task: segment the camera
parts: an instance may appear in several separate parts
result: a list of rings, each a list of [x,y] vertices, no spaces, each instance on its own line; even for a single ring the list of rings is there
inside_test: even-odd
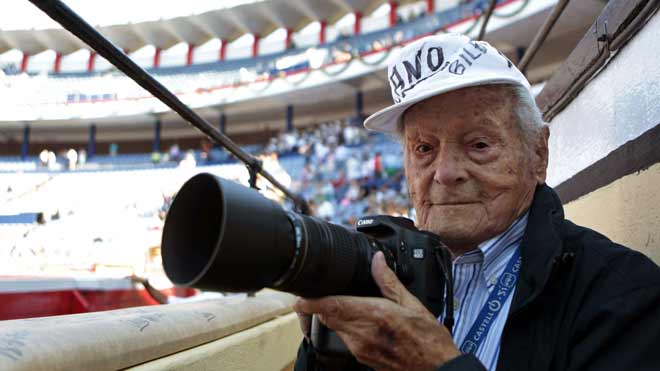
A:
[[[267,287],[305,297],[317,297],[331,295],[382,296],[372,277],[370,268],[373,255],[382,250],[388,265],[411,293],[436,317],[442,312],[445,293],[451,293],[451,263],[449,251],[435,234],[417,230],[409,219],[389,216],[370,216],[359,219],[356,231],[312,217],[285,210],[275,202],[261,195],[255,190],[207,173],[201,173],[188,180],[176,195],[166,217],[161,243],[163,266],[169,279],[176,285],[193,287],[204,290],[230,292],[253,292]],[[331,357],[350,357],[350,353],[335,333],[321,325],[314,318],[312,329],[312,343],[318,354]],[[451,299],[445,308],[450,315]]]

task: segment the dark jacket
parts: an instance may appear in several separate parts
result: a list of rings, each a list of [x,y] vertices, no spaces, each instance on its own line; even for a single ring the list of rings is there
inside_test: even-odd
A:
[[[502,336],[497,371],[526,370],[540,371],[551,370],[621,370],[625,371],[660,370],[660,268],[641,253],[615,243],[595,231],[576,225],[565,219],[561,203],[555,192],[549,186],[539,186],[536,191],[530,211],[527,228],[521,245],[522,266],[512,304]],[[486,369],[473,355],[463,355],[439,367],[438,371],[481,371]],[[295,371],[319,370],[311,347],[303,343],[298,354]]]

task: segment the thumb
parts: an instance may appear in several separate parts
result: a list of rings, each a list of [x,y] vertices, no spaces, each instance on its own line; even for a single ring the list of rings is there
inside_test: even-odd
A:
[[[386,262],[384,255],[380,250],[373,256],[371,268],[372,275],[381,292],[384,297],[401,305],[413,309],[417,309],[424,308],[417,298],[412,295],[400,281],[394,272],[389,267]]]

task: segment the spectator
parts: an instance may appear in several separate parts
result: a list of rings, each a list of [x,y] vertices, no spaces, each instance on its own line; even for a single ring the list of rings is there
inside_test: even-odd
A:
[[[118,152],[118,144],[116,143],[111,143],[109,146],[109,154],[112,158],[113,157],[117,156]]]
[[[187,151],[184,157],[179,163],[179,167],[184,168],[195,168],[196,166],[196,161],[194,153],[192,150],[188,150],[190,151]]]
[[[43,149],[39,154],[40,164],[42,167],[46,167],[48,166],[49,158],[49,152],[47,149]]]
[[[151,159],[153,164],[156,165],[160,163],[162,159],[162,156],[160,152],[156,151],[153,151],[151,155]]]
[[[81,148],[78,152],[78,163],[79,167],[83,167],[86,164],[87,160],[87,153],[85,149]]]
[[[181,160],[181,154],[179,146],[176,143],[172,145],[169,150],[169,157],[170,161],[177,162],[180,160]]]
[[[66,155],[68,163],[68,170],[71,171],[75,170],[78,158],[78,153],[72,148],[67,151]]]
[[[51,151],[48,152],[48,156],[47,165],[49,170],[55,170],[58,168],[57,159],[55,152]]]
[[[380,152],[377,152],[374,157],[374,163],[373,167],[374,173],[374,179],[378,179],[382,178],[383,174],[383,169],[382,156]]]

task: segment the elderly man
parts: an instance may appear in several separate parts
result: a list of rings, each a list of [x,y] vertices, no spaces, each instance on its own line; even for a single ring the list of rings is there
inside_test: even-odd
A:
[[[411,295],[388,268],[381,253],[375,254],[371,272],[385,298],[333,297],[300,300],[296,305],[305,332],[308,315],[316,313],[324,324],[336,331],[360,364],[345,365],[344,369],[409,370],[660,370],[660,353],[655,348],[660,342],[660,269],[643,255],[613,242],[598,233],[565,220],[560,200],[552,189],[545,185],[549,133],[530,94],[527,80],[506,57],[485,42],[475,42],[462,35],[449,34],[424,38],[403,48],[388,70],[394,104],[366,119],[365,127],[399,134],[404,149],[405,169],[419,228],[438,234],[453,256],[455,323],[452,333]],[[300,350],[295,370],[325,369],[307,339]]]

